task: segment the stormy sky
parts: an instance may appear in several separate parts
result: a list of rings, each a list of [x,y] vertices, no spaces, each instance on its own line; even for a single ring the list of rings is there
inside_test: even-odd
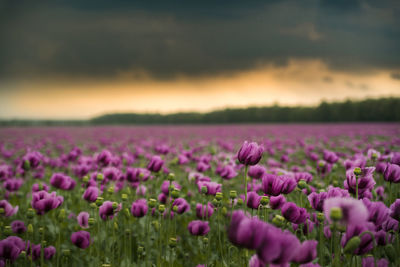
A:
[[[367,97],[400,96],[400,10],[400,1],[346,0],[292,1],[287,0],[259,1],[230,0],[226,1],[116,1],[102,0],[36,1],[0,0],[0,118],[85,118],[111,112],[149,112],[204,111],[220,108],[279,103],[289,105],[314,105],[323,100],[363,99]]]

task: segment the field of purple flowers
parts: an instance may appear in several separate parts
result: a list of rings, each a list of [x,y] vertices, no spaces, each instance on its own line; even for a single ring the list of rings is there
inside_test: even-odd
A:
[[[187,126],[102,127],[60,128],[0,128],[0,229],[0,266],[247,266],[400,266],[399,220],[400,214],[400,124],[331,124],[309,125],[293,125]]]

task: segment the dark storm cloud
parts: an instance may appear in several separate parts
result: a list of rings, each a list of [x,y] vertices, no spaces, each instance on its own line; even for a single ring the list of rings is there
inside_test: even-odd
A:
[[[400,18],[398,1],[380,1],[379,6],[373,1],[265,1],[243,1],[239,0],[221,1],[124,1],[10,1],[0,1],[0,32],[2,39],[0,46],[0,79],[43,78],[61,77],[72,78],[109,78],[119,74],[134,71],[148,73],[157,78],[164,79],[182,75],[208,75],[249,69],[260,64],[270,63],[279,65],[286,64],[290,58],[309,59],[321,59],[332,68],[350,71],[365,71],[378,68],[400,68],[400,56],[398,49],[400,42]]]

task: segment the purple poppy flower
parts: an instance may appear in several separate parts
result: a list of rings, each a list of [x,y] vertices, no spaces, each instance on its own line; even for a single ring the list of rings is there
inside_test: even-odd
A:
[[[100,207],[99,210],[99,214],[102,220],[113,219],[118,213],[122,208],[122,204],[120,202],[114,210],[113,206],[113,202],[109,201],[105,201]]]
[[[41,184],[36,183],[32,185],[32,192],[36,192],[44,190],[44,191],[48,192],[49,190],[49,186],[45,183],[39,183]]]
[[[188,225],[188,229],[190,233],[191,234],[197,236],[201,235],[202,236],[207,235],[210,230],[209,224],[208,221],[194,220],[195,221],[191,221]]]
[[[175,211],[179,214],[181,214],[190,210],[190,206],[187,201],[183,198],[179,198],[175,199],[172,205],[173,207],[176,206],[177,206],[177,211]]]
[[[237,176],[237,173],[233,166],[229,165],[224,165],[226,166],[219,166],[216,170],[216,174],[220,175],[222,179],[229,180]]]
[[[29,152],[23,157],[21,163],[23,167],[24,165],[24,163],[27,162],[29,163],[29,168],[32,169],[36,169],[40,164],[43,159],[43,155],[40,152],[36,151],[32,151],[30,152]]]
[[[333,198],[329,198],[324,201],[324,210],[325,218],[331,223],[330,212],[333,207],[337,207],[341,209],[343,217],[339,222],[345,225],[358,224],[362,224],[367,222],[369,214],[367,209],[362,201],[347,197],[337,197]]]
[[[307,183],[311,182],[313,178],[312,174],[311,174],[307,172],[296,172],[294,175],[294,180],[295,178],[296,182],[299,182],[301,180],[303,180],[307,182]]]
[[[146,199],[139,199],[132,203],[131,210],[131,212],[134,217],[142,217],[146,215],[148,211],[148,208]]]
[[[142,168],[136,168],[128,167],[126,170],[125,178],[130,182],[135,182],[146,181],[150,178],[151,174],[151,173],[148,169]]]
[[[206,218],[210,218],[213,214],[214,212],[214,206],[209,202],[208,201],[207,205],[203,205],[199,203],[196,204],[196,216],[200,219]]]
[[[123,179],[122,173],[118,168],[111,166],[110,166],[103,169],[103,175],[106,180],[107,178],[107,181],[117,181],[121,180],[122,177]]]
[[[21,248],[15,240],[9,237],[5,239],[0,241],[0,259],[11,260],[9,261],[14,261],[16,260],[23,249],[24,248]],[[21,239],[22,243],[25,243],[22,241]]]
[[[387,232],[391,231],[392,230],[396,232],[398,231],[399,227],[398,228],[399,223],[398,221],[390,217],[382,224],[382,229]]]
[[[13,232],[17,234],[21,234],[25,232],[26,232],[26,227],[23,221],[17,220],[16,220],[11,223],[11,228]]]
[[[282,206],[281,211],[284,218],[293,223],[297,224],[301,224],[305,222],[308,216],[307,209],[298,207],[295,203],[291,202],[287,202]]]
[[[387,164],[386,162],[378,162],[375,167],[376,167],[376,172],[379,173],[383,174],[386,168]]]
[[[370,256],[362,258],[362,267],[388,267],[389,265],[389,261],[387,259],[383,258],[376,261],[376,266],[375,263],[375,258],[373,256]]]
[[[390,216],[398,221],[400,221],[400,199],[396,199],[396,201],[391,204],[390,209]],[[0,206],[1,208],[1,204]]]
[[[359,224],[352,224],[347,226],[346,232],[343,236],[341,242],[342,247],[345,247],[347,243],[351,238],[355,236],[359,236],[364,232],[373,230],[374,226],[370,223],[363,223]],[[361,242],[359,246],[354,252],[354,254],[359,255],[361,255],[367,253],[372,250],[373,246],[373,241],[372,237],[368,234],[364,234],[361,238]]]
[[[358,180],[354,172],[354,168],[352,168],[346,171],[346,179],[344,182],[344,188],[345,188],[350,192],[348,193],[354,194],[356,193],[356,189],[357,183],[358,181],[358,191],[360,195],[366,191],[372,191],[376,183],[374,179],[373,178],[373,173],[375,169],[375,167],[367,167],[360,170],[363,172],[358,176]],[[361,195],[358,196],[361,197]]]
[[[247,207],[251,208],[252,209],[258,209],[262,197],[257,194],[256,192],[252,191],[247,194]]]
[[[30,245],[30,250],[29,254],[31,254],[32,258],[32,260],[36,260],[40,259],[41,255],[41,246],[40,244],[36,245],[32,243]],[[47,246],[49,247],[44,248],[43,254],[45,259],[48,260],[49,260],[55,255],[56,251],[55,247],[51,246]]]
[[[258,165],[254,165],[256,166],[250,166],[248,172],[248,176],[254,179],[262,179],[266,172],[266,168],[264,166]]]
[[[388,163],[383,173],[383,176],[386,181],[393,183],[399,183],[400,181],[400,166],[395,164]]]
[[[309,195],[308,194],[308,199],[311,206],[314,209],[321,212],[323,211],[323,206],[325,199],[331,198],[334,197],[349,197],[349,193],[347,191],[340,188],[329,186],[328,188],[328,192],[323,192],[319,193],[313,192]]]
[[[336,154],[335,152],[326,150],[323,153],[323,157],[325,161],[330,163],[332,164],[336,163],[339,159],[339,158]]]
[[[13,192],[14,191],[18,191],[21,186],[22,186],[23,182],[23,180],[21,179],[13,178],[11,179],[7,179],[3,184],[4,188],[9,191]]]
[[[164,163],[164,162],[160,156],[156,155],[155,155],[151,157],[150,161],[147,166],[147,169],[153,172],[159,172],[161,169]]]
[[[317,256],[317,249],[318,241],[314,240],[305,240],[299,247],[295,253],[295,255],[293,259],[293,262],[300,263],[308,263],[314,260]]]
[[[244,164],[245,165],[255,165],[261,160],[262,156],[264,150],[263,147],[254,142],[249,143],[248,141],[245,141],[240,149],[239,149],[237,157],[240,163]]]
[[[380,230],[374,233],[375,239],[375,243],[376,241],[377,246],[384,246],[389,243],[392,243],[393,239],[393,235],[389,234],[387,234],[387,232],[383,230]]]
[[[380,228],[384,222],[388,219],[390,211],[383,202],[372,202],[365,198],[362,201],[367,208],[369,215],[369,216],[368,220],[372,222],[378,227]]]
[[[201,189],[204,185],[207,189],[207,195],[216,195],[217,192],[221,192],[222,188],[222,185],[215,182],[199,182],[197,183],[199,192],[201,193]]]
[[[50,184],[55,187],[59,189],[66,190],[71,190],[75,187],[76,183],[72,178],[62,173],[55,173],[51,176],[50,180]]]
[[[63,203],[64,199],[62,196],[58,196],[57,197],[56,192],[49,193],[45,191],[40,191],[32,194],[32,198],[31,205],[36,211],[37,215],[42,215],[47,212],[53,209],[57,208]]]
[[[85,228],[83,229],[89,228],[89,225],[88,220],[90,216],[88,212],[80,212],[77,217],[78,224],[79,224],[81,228]]]
[[[71,234],[71,242],[78,247],[82,249],[85,249],[90,245],[91,241],[90,237],[90,233],[86,231],[79,231]]]
[[[262,188],[265,194],[271,195],[273,196],[277,196],[280,194],[288,194],[290,193],[296,188],[297,184],[294,178],[285,175],[283,176],[277,176],[273,174],[265,174],[263,178],[262,179]]]
[[[250,249],[257,249],[263,241],[264,236],[263,231],[268,231],[263,228],[272,227],[266,224],[260,220],[255,218],[249,218],[241,211],[234,211],[232,215],[231,222],[228,229],[228,237],[231,242],[236,245],[240,247],[244,247]]]
[[[204,172],[210,169],[211,167],[211,165],[209,163],[201,161],[200,160],[197,164],[196,169],[199,172]]]
[[[169,194],[170,181],[167,180],[162,183],[161,188],[162,193],[168,196]],[[173,188],[175,188],[179,190],[182,188],[177,182],[173,181],[172,180],[172,184]]]
[[[100,167],[104,167],[110,165],[113,157],[110,151],[106,150],[102,150],[95,158],[96,162]]]
[[[272,196],[271,195],[269,204],[271,208],[275,210],[277,209],[281,209],[281,208],[286,202],[286,198],[282,195],[278,195],[280,196]]]
[[[89,186],[85,191],[83,195],[82,194],[82,198],[89,202],[95,202],[99,195],[99,190],[97,186]]]
[[[0,208],[4,209],[4,213],[0,215],[2,215],[6,217],[9,217],[17,213],[19,208],[18,206],[12,207],[12,205],[6,200],[0,200]]]

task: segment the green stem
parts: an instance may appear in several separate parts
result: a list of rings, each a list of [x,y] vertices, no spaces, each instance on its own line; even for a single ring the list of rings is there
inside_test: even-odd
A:
[[[358,175],[356,175],[356,198],[358,201]]]
[[[246,210],[247,204],[247,177],[248,167],[246,164],[244,174],[245,190],[245,196],[244,207],[245,205],[244,209]]]

